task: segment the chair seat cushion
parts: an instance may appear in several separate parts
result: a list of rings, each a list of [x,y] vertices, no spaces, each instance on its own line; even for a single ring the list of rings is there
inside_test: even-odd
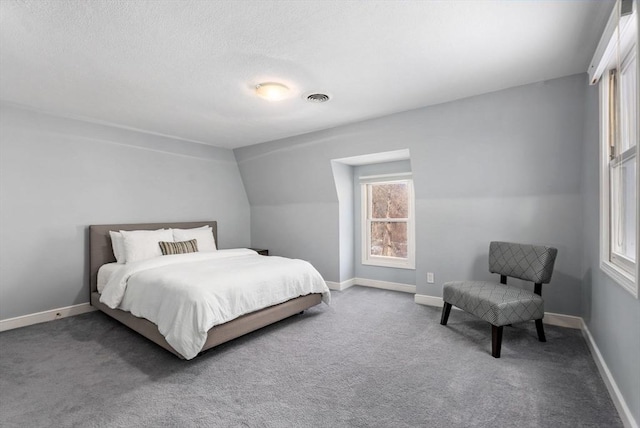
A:
[[[530,291],[516,287],[498,283],[481,281],[455,281],[443,284],[443,300],[496,326],[500,326],[530,320],[542,319],[544,315],[544,301],[540,296]]]

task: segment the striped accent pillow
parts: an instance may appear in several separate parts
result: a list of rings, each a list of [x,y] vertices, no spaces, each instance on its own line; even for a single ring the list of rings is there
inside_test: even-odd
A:
[[[160,241],[159,245],[163,255],[183,254],[188,253],[198,252],[198,247],[196,238],[188,241],[172,242],[168,242]]]

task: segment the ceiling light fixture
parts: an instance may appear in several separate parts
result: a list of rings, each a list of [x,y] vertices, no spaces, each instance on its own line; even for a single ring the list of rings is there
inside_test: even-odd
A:
[[[289,92],[289,88],[281,83],[271,82],[259,83],[261,84],[256,85],[256,91],[257,95],[269,101],[279,101],[284,99],[288,96]]]

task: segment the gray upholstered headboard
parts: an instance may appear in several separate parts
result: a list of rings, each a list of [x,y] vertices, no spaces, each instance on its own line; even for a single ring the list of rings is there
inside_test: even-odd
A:
[[[109,231],[130,230],[154,230],[164,228],[194,228],[209,225],[212,229],[216,244],[218,246],[217,231],[217,221],[201,221],[199,222],[154,223],[136,224],[122,224],[100,225],[93,225],[89,226],[90,236],[90,284],[91,292],[97,291],[97,273],[99,268],[104,264],[116,261],[113,251]]]

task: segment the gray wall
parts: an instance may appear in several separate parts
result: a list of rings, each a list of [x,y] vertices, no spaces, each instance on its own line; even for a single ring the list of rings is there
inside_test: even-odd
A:
[[[548,312],[581,315],[582,234],[580,181],[586,75],[576,75],[497,92],[277,141],[234,150],[251,206],[252,245],[273,249],[277,254],[310,260],[327,280],[338,281],[340,277],[339,248],[339,207],[329,160],[400,149],[410,149],[416,196],[416,285],[418,294],[441,296],[442,283],[448,280],[491,277],[486,268],[489,240],[505,240],[548,244],[558,247],[560,252],[553,281],[544,291]],[[426,284],[426,271],[435,272],[436,284]]]
[[[362,213],[360,177],[365,176],[411,172],[411,165],[409,160],[404,161],[387,162],[354,167],[353,187],[354,191],[354,209],[355,275],[359,278],[387,281],[404,284],[415,285],[415,269],[404,269],[365,265],[362,264]]]
[[[599,266],[599,153],[598,120],[598,91],[595,85],[589,89],[587,93],[585,130],[582,179],[583,191],[583,228],[584,244],[583,248],[584,266],[582,277],[583,285],[583,317],[602,355],[625,399],[636,421],[640,423],[640,300],[636,299],[602,272]]]
[[[333,174],[339,203],[339,281],[342,282],[353,278],[355,274],[354,243],[354,195],[353,178],[354,170],[352,166],[338,162],[332,161]]]
[[[290,141],[278,141],[234,150],[251,205],[251,242],[253,247],[268,248],[271,254],[310,260],[323,276],[325,280],[338,282],[340,277],[339,248],[339,207],[330,159],[337,158],[333,156],[327,157],[322,144],[315,144],[315,139],[311,138],[311,144],[306,145],[304,138]]]
[[[85,302],[89,300],[87,226],[91,224],[178,221],[212,219],[219,220],[219,247],[249,246],[250,240],[249,206],[235,159],[232,151],[74,120],[60,118],[17,108],[5,103],[0,108],[0,320]]]

